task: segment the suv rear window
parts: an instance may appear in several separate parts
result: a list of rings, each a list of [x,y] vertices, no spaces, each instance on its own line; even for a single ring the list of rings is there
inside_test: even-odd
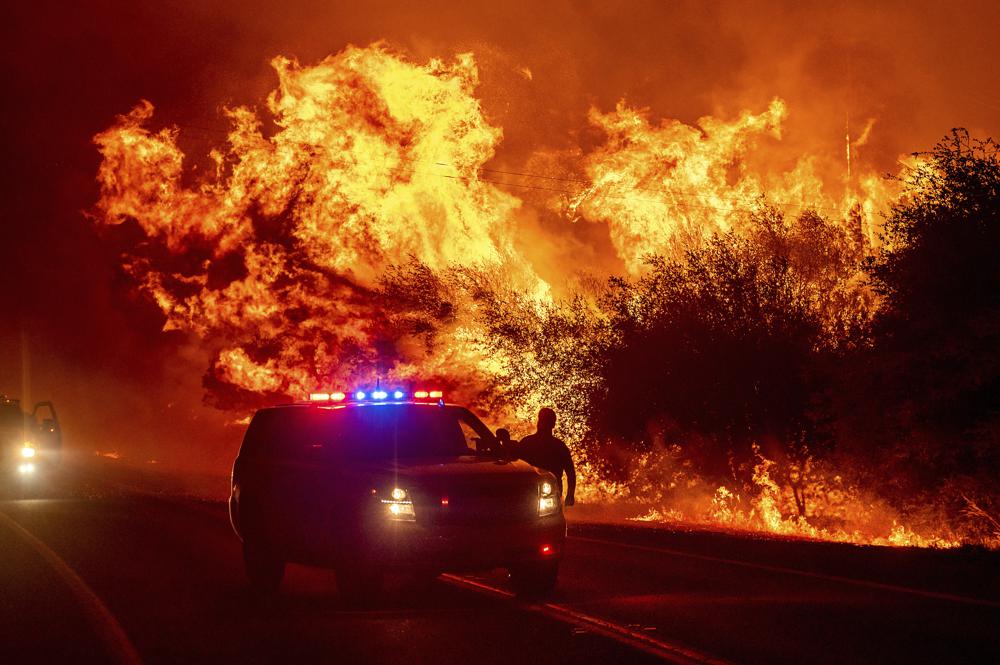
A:
[[[272,458],[326,461],[345,459],[374,460],[405,458],[451,457],[476,453],[467,444],[460,422],[473,416],[464,410],[418,405],[375,405],[331,409],[313,408],[271,410],[259,425],[266,425],[255,433],[262,435],[265,455]]]

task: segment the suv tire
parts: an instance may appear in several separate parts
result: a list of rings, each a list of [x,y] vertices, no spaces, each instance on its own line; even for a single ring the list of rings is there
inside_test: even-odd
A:
[[[285,569],[285,562],[261,544],[246,540],[243,544],[243,553],[246,573],[251,589],[260,594],[270,595],[277,592],[283,577]]]
[[[558,561],[548,561],[546,562],[537,562],[515,566],[508,570],[512,588],[518,597],[537,597],[548,593],[555,587],[558,574]]]

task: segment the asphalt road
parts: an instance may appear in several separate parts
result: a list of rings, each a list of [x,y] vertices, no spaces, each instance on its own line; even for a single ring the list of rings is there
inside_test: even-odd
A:
[[[1000,663],[1000,554],[975,550],[942,552],[759,539],[705,532],[572,523],[557,591],[544,603],[524,604],[510,597],[502,572],[444,578],[423,586],[402,578],[390,580],[386,593],[362,608],[341,603],[332,573],[292,565],[277,599],[258,601],[245,590],[238,542],[228,525],[224,504],[162,492],[152,493],[64,468],[57,479],[26,495],[9,486],[0,491],[0,663],[203,663],[375,662],[380,663],[744,662],[749,663]]]

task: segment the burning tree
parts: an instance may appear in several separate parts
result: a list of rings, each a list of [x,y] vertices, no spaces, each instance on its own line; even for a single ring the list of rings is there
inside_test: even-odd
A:
[[[963,130],[955,130],[931,152],[919,154],[920,164],[902,176],[907,195],[893,206],[886,220],[884,248],[867,266],[883,302],[873,326],[871,346],[855,357],[855,368],[844,376],[856,389],[841,392],[843,421],[849,432],[843,447],[915,510],[929,503],[943,504],[951,517],[975,505],[971,514],[999,514],[996,480],[1000,475],[1000,263],[996,260],[1000,239],[1000,148],[991,140],[974,140]],[[989,519],[971,520],[965,527],[980,538],[991,529]]]
[[[702,246],[687,251],[681,260],[647,255],[645,274],[637,278],[613,277],[602,288],[540,307],[521,296],[477,283],[487,346],[504,360],[503,385],[518,392],[539,386],[563,412],[576,416],[582,428],[574,437],[611,468],[622,466],[621,451],[647,452],[659,441],[686,441],[685,451],[699,473],[750,482],[753,470],[753,445],[760,445],[768,456],[800,462],[830,441],[819,416],[827,383],[825,369],[848,333],[853,335],[869,317],[872,296],[857,278],[858,265],[841,229],[811,212],[792,220],[767,206],[749,214],[744,231],[717,234]]]

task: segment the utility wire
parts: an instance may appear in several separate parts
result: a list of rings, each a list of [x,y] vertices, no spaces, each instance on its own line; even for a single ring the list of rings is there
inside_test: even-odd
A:
[[[590,179],[550,175],[483,167],[479,167],[476,172],[557,182],[580,184],[582,189],[574,190],[557,187],[550,187],[488,178],[436,173],[409,168],[405,169],[414,173],[470,182],[485,182],[501,186],[563,194],[569,196],[579,196],[586,189],[596,184]],[[710,210],[729,213],[740,212],[741,208],[716,206],[705,204],[697,204],[635,196],[630,194],[615,194],[601,192],[590,195],[612,199],[638,201],[662,205],[669,207]],[[839,208],[768,199],[762,191],[759,198],[736,197],[736,202],[748,205],[755,205],[763,200],[766,204],[791,209],[825,211],[836,214],[842,212]],[[695,191],[676,188],[646,187],[635,187],[630,191],[660,194],[705,201],[710,196]],[[230,131],[196,124],[187,124],[179,131],[210,136],[228,137]],[[423,160],[415,158],[401,158],[404,162],[429,164],[458,171],[457,167],[446,162]]]
[[[595,185],[593,181],[575,178],[566,178],[484,168],[477,169],[484,172],[578,183],[584,184],[586,188]],[[687,190],[673,188],[635,187],[631,191],[669,194],[676,196],[700,199],[709,199],[708,195],[702,194]],[[765,202],[772,205],[814,210],[826,210],[838,212],[839,209],[827,206],[816,206],[796,203],[768,200],[761,191],[760,197],[764,198]],[[572,194],[578,194],[583,192],[556,188],[550,188],[527,185],[506,181],[500,181],[483,178],[477,180],[515,187],[520,187]],[[685,205],[677,202],[666,202],[662,200],[602,193],[598,195],[607,198],[622,198],[678,206]],[[737,201],[748,204],[753,204],[757,202],[758,198],[737,197]],[[702,206],[710,209],[734,211],[739,210],[734,208],[720,208],[716,206]],[[436,165],[454,168],[450,165],[435,161]]]

